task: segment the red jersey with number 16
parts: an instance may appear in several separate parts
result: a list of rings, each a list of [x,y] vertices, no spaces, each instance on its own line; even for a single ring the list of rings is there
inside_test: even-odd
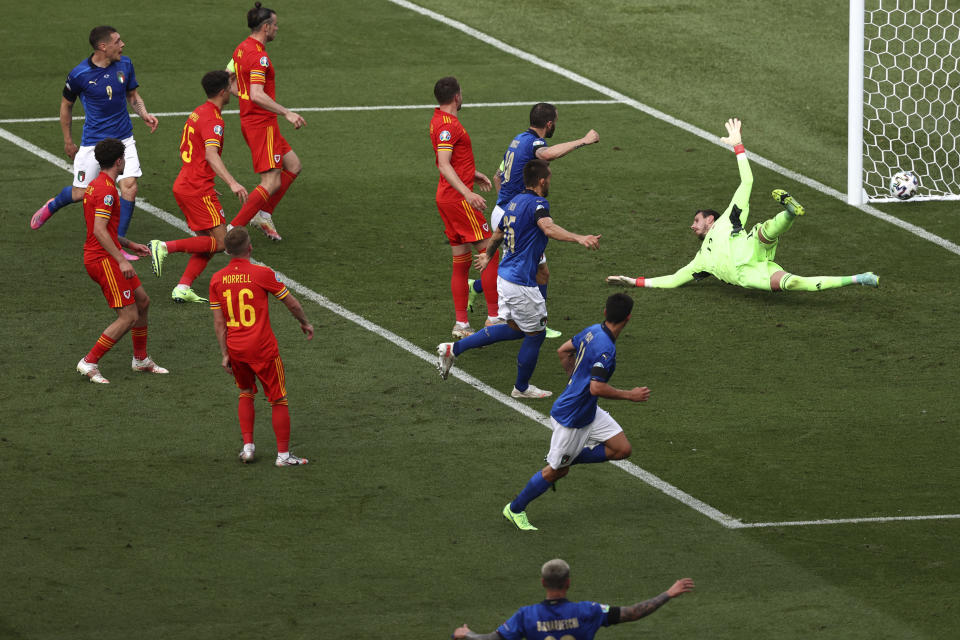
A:
[[[224,316],[227,328],[227,346],[230,357],[247,363],[270,361],[279,355],[277,342],[270,323],[268,292],[280,301],[290,294],[273,270],[267,267],[252,264],[248,259],[233,258],[226,267],[212,275],[209,291],[210,309],[220,309]]]
[[[121,248],[117,238],[120,213],[119,194],[114,181],[104,172],[100,172],[96,178],[87,186],[83,198],[83,209],[87,230],[86,239],[84,247],[84,264],[93,264],[105,258],[113,259],[94,234],[94,225],[97,218],[107,219],[107,229],[112,240],[118,250]]]
[[[250,97],[250,88],[252,84],[263,84],[264,91],[270,98],[276,100],[274,70],[264,45],[252,37],[248,37],[238,45],[233,54],[233,59],[237,76],[237,86],[239,97],[239,105],[241,124],[245,126],[260,126],[267,125],[277,122],[277,114],[262,108],[254,103]]]
[[[443,111],[436,107],[430,125],[430,136],[436,155],[438,151],[443,150],[452,151],[451,166],[468,189],[472,190],[475,176],[475,164],[470,137],[460,123],[457,117]],[[436,197],[437,202],[447,202],[463,200],[463,196],[440,174]]]
[[[213,193],[215,172],[206,160],[206,148],[210,146],[216,147],[218,154],[222,154],[224,125],[220,110],[211,101],[206,101],[192,112],[184,125],[180,148],[180,153],[183,164],[173,186],[173,190],[184,195],[204,195]]]

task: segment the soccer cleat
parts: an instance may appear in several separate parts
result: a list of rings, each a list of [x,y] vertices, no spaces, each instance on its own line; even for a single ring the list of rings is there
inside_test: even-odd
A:
[[[168,254],[168,251],[165,243],[159,240],[150,240],[148,244],[150,251],[153,271],[156,277],[160,277],[162,273],[162,266],[164,261]]]
[[[305,465],[309,463],[309,459],[297,457],[291,453],[287,457],[283,458],[279,454],[275,462],[276,467],[297,466]]]
[[[522,398],[535,399],[551,397],[553,392],[541,389],[531,384],[530,384],[525,391],[519,391],[515,386],[512,390],[511,395],[514,398]]]
[[[32,230],[36,230],[43,226],[48,219],[52,216],[48,205],[54,200],[51,197],[46,203],[35,212],[31,218],[30,227]]]
[[[239,455],[240,460],[245,464],[253,461],[255,457],[255,444],[249,443],[244,445]]]
[[[166,374],[170,372],[167,369],[157,365],[148,355],[145,359],[139,360],[134,357],[131,364],[133,370],[137,372],[160,374]]]
[[[467,322],[456,322],[452,330],[452,336],[458,339],[467,337],[473,334],[474,331]]]
[[[124,258],[131,262],[137,261],[141,258],[124,250],[120,250]]]
[[[250,224],[258,227],[268,239],[277,242],[282,240],[282,238],[278,233],[272,221],[272,217],[265,215],[263,211],[258,211],[258,213],[251,219]]]
[[[467,307],[468,311],[473,312],[474,310],[474,303],[476,299],[479,294],[474,288],[475,279],[468,279],[467,283],[468,285],[468,298]]]
[[[562,332],[546,327],[545,330],[545,337],[548,339],[553,339],[558,338],[562,336]]]
[[[77,371],[82,375],[86,376],[92,383],[109,384],[109,380],[102,376],[96,363],[88,363],[84,357],[77,363]]]
[[[528,519],[525,512],[515,513],[510,509],[510,503],[507,503],[502,512],[504,517],[515,525],[519,530],[534,531],[539,530],[531,524]]]
[[[190,288],[183,289],[176,286],[171,293],[171,299],[177,303],[204,303],[209,302],[207,298],[202,297],[196,293]]]
[[[484,324],[485,327],[488,327],[502,324],[506,324],[506,320],[502,318],[498,317],[492,317],[488,316]]]
[[[798,216],[804,215],[805,211],[802,205],[798,202],[787,192],[781,189],[777,189],[772,192],[773,199],[780,203],[791,215]]]
[[[879,288],[879,276],[872,272],[865,272],[867,273],[857,274],[856,280],[859,284],[876,288]]]
[[[440,343],[437,348],[437,353],[438,359],[436,367],[442,379],[447,379],[450,370],[456,357],[453,352],[453,342]]]

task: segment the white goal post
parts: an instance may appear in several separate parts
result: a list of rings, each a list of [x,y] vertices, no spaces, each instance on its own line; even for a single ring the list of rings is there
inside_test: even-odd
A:
[[[896,201],[889,193],[890,178],[899,171],[911,170],[919,177],[921,188],[914,200],[960,200],[960,0],[850,0],[848,116],[848,165],[847,198],[850,204]]]

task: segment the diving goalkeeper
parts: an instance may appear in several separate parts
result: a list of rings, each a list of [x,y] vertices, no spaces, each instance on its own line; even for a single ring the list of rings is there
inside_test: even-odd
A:
[[[857,284],[874,287],[879,287],[879,277],[871,272],[848,276],[799,276],[788,272],[774,262],[780,236],[790,228],[797,217],[804,214],[804,208],[784,190],[773,190],[773,198],[785,208],[774,217],[756,225],[747,232],[744,228],[748,215],[753,176],[741,138],[741,120],[733,118],[725,122],[728,136],[720,140],[732,146],[736,155],[741,181],[730,204],[722,215],[713,210],[698,210],[690,227],[703,242],[692,261],[671,275],[650,278],[622,276],[608,276],[606,282],[653,288],[675,288],[694,280],[701,280],[712,275],[727,283],[747,288],[771,291],[817,291]]]

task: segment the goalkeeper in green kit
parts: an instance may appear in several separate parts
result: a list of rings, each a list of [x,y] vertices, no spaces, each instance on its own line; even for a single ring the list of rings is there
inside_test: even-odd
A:
[[[736,155],[741,181],[730,204],[722,215],[713,210],[698,210],[690,227],[703,242],[700,249],[691,262],[671,275],[650,278],[622,276],[608,276],[606,282],[653,288],[675,288],[694,280],[700,280],[712,275],[727,283],[747,288],[771,291],[817,291],[858,284],[876,288],[880,285],[878,276],[871,272],[848,276],[823,276],[805,277],[790,273],[774,262],[780,236],[790,228],[798,216],[804,215],[804,208],[784,190],[773,190],[773,198],[785,208],[780,213],[747,231],[744,227],[748,214],[753,177],[741,138],[741,123],[739,119],[731,119],[726,122],[728,136],[720,140],[732,146]]]

